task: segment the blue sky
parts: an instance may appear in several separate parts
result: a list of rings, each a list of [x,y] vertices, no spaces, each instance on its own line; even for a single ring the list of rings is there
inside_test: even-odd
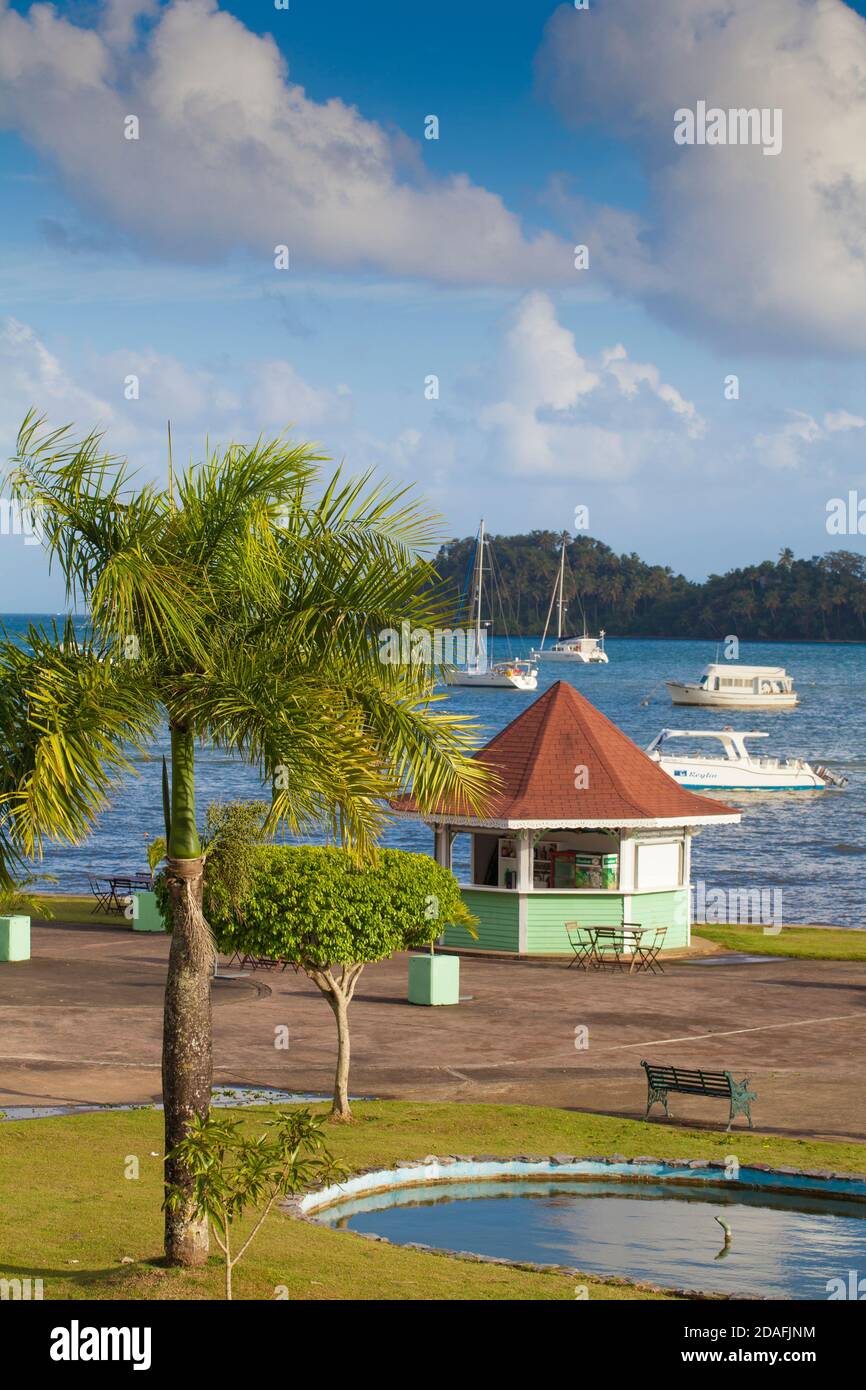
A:
[[[862,7],[835,0],[659,0],[591,0],[587,12],[568,4],[440,1],[435,7],[290,0],[290,8],[203,0],[123,0],[43,6],[0,2],[0,436],[5,457],[31,404],[58,421],[106,428],[108,445],[154,476],[164,469],[165,420],[170,417],[180,456],[198,454],[206,432],[224,442],[290,426],[336,459],[421,486],[449,536],[472,533],[481,514],[494,531],[571,527],[576,505],[589,506],[589,531],[612,546],[700,577],[792,547],[802,555],[863,546],[863,537],[827,535],[827,501],[866,486],[861,456],[866,438],[866,28]],[[697,105],[782,110],[784,143],[775,157],[756,145],[676,146],[673,112]],[[0,535],[0,610],[57,609],[63,598],[37,547]],[[139,140],[123,140],[126,115],[139,117]],[[574,268],[574,245],[589,246],[589,268]],[[273,266],[278,244],[290,247],[289,270]],[[439,117],[439,140],[423,138],[427,116]],[[138,399],[124,399],[128,377],[138,378]],[[438,399],[424,395],[429,376],[438,376]],[[736,400],[724,394],[730,375],[740,382]]]

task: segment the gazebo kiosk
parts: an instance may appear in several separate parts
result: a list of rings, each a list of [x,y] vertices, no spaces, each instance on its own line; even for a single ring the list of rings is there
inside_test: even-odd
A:
[[[464,928],[446,927],[442,945],[534,956],[570,953],[566,923],[616,927],[624,922],[667,927],[665,950],[690,944],[689,878],[691,837],[706,825],[739,823],[739,812],[681,788],[572,686],[560,680],[474,756],[497,772],[500,782],[483,816],[462,815],[445,807],[428,821],[434,831],[435,860],[451,868],[453,839],[466,830],[471,839],[470,880],[461,885],[465,902],[478,921],[476,940]],[[399,815],[419,815],[410,796],[394,804]]]

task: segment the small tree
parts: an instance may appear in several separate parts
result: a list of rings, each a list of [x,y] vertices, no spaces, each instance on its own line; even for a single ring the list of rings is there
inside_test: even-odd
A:
[[[464,905],[454,875],[427,856],[395,850],[381,850],[373,864],[361,866],[348,852],[337,848],[268,846],[256,850],[251,890],[244,904],[242,921],[235,914],[216,915],[211,905],[209,919],[221,952],[246,951],[259,956],[290,960],[315,983],[331,1007],[337,1023],[338,1047],[332,1118],[350,1120],[348,1092],[350,1049],[348,1009],[364,966],[401,951],[429,946],[448,924],[459,924],[471,929],[475,921]]]
[[[295,1193],[317,1181],[329,1183],[342,1175],[343,1170],[336,1165],[324,1145],[320,1121],[306,1111],[281,1112],[269,1123],[267,1132],[253,1139],[241,1133],[242,1120],[194,1116],[188,1133],[170,1155],[193,1174],[192,1205],[197,1219],[210,1222],[214,1238],[224,1257],[225,1297],[232,1300],[232,1272],[253,1241],[278,1197]],[[236,1253],[232,1253],[231,1236],[234,1223],[250,1208],[261,1211],[257,1221]],[[164,1204],[171,1210],[190,1200],[190,1194],[181,1184],[169,1187]]]

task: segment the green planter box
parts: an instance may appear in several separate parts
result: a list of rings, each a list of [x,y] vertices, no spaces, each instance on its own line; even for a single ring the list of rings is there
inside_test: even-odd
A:
[[[165,930],[162,917],[157,906],[156,895],[152,892],[146,891],[132,894],[132,926],[134,931],[149,932],[161,932]]]
[[[16,916],[0,916],[0,962],[22,961],[30,959],[30,916]]]
[[[456,1005],[459,1001],[459,973],[460,961],[458,956],[424,954],[409,956],[408,997],[409,1003],[421,1005]]]

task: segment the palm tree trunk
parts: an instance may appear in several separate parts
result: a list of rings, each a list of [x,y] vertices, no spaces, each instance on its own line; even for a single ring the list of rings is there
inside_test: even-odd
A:
[[[195,822],[194,739],[186,728],[171,726],[172,769],[171,826],[167,860],[167,880],[171,898],[173,927],[165,994],[162,1068],[166,1154],[185,1136],[194,1116],[206,1117],[209,1109],[212,1083],[212,1048],[210,978],[214,950],[203,915],[203,860]],[[187,1202],[165,1212],[165,1257],[170,1264],[192,1266],[204,1264],[208,1255],[208,1221],[196,1219]],[[165,1160],[165,1185],[192,1190],[192,1175],[178,1160]]]

